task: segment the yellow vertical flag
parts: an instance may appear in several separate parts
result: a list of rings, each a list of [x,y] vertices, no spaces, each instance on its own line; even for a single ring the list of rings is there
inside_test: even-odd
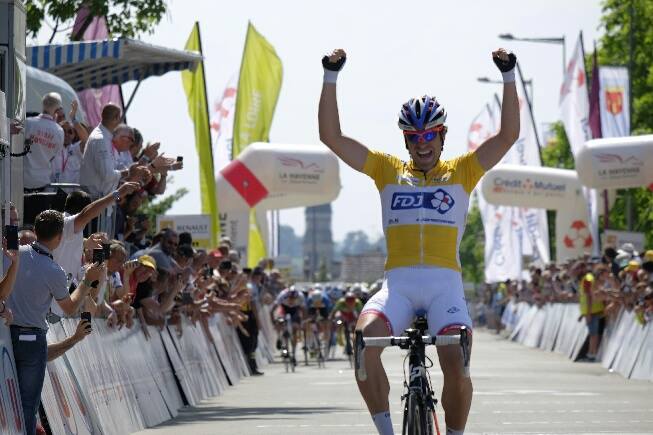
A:
[[[194,124],[194,128],[196,147],[199,159],[200,173],[200,185],[202,213],[210,215],[211,221],[211,246],[216,247],[220,229],[218,209],[215,187],[212,148],[210,132],[208,107],[206,91],[203,60],[201,60],[194,71],[182,70],[182,82],[187,97],[189,114]],[[196,22],[185,46],[186,50],[202,53],[199,24]]]
[[[269,133],[282,82],[282,63],[271,44],[249,22],[241,66],[235,110],[234,121],[232,150],[234,159],[251,143],[269,141]],[[250,223],[247,255],[249,266],[257,264],[266,254],[265,246],[256,219],[256,214],[253,209],[250,213]]]
[[[249,268],[253,268],[257,266],[260,260],[266,256],[266,250],[257,222],[255,209],[253,207],[250,211],[249,222],[249,229],[247,253],[247,265]]]
[[[269,141],[269,133],[274,112],[280,91],[282,79],[282,64],[274,49],[266,39],[249,22],[239,79],[234,121],[233,138],[233,158],[237,157],[251,142],[264,142]]]

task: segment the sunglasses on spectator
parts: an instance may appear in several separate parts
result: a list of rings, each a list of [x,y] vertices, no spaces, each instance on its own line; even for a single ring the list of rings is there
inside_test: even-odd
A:
[[[404,131],[403,133],[405,137],[410,143],[415,144],[425,142],[429,142],[435,139],[438,132],[441,132],[445,127],[441,125],[432,129],[426,130],[420,132],[410,131]]]

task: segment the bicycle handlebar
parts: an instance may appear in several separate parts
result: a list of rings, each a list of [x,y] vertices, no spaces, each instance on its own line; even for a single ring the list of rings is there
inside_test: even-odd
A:
[[[365,357],[364,353],[365,347],[379,347],[402,346],[410,345],[411,337],[406,336],[394,337],[363,337],[362,331],[355,331],[355,368],[359,381],[365,381],[367,377],[365,366]],[[469,340],[467,328],[462,327],[460,335],[451,335],[421,336],[421,342],[426,345],[444,346],[457,344],[461,346],[462,352],[464,376],[469,378]]]
[[[365,347],[379,347],[400,346],[408,344],[410,342],[410,338],[405,336],[399,337],[363,337],[363,340]],[[421,337],[422,342],[426,345],[433,345],[440,346],[460,344],[461,342],[461,335],[440,335],[432,336],[426,335]]]

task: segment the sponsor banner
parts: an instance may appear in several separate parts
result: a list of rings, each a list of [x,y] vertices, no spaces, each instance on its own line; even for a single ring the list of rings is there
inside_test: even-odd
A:
[[[574,157],[582,147],[586,141],[592,138],[589,126],[589,97],[586,72],[584,63],[582,43],[582,37],[579,36],[572,55],[567,66],[562,86],[560,92],[560,97],[559,104],[561,113],[561,117]]]
[[[561,118],[573,154],[575,158],[588,140],[593,139],[589,123],[590,107],[587,77],[584,62],[584,56],[582,34],[580,34],[572,56],[568,64],[560,93],[560,104]],[[585,221],[589,222],[594,241],[598,242],[598,216],[596,200],[596,193],[587,188],[583,188],[585,200],[588,204],[588,215]],[[594,254],[598,254],[598,243],[595,243],[590,251]]]
[[[582,200],[575,203],[570,203],[565,207],[559,208],[556,213],[556,257],[558,262],[562,262],[571,259],[577,258],[586,254],[591,254],[594,243],[594,238],[587,220],[588,213],[587,204]]]
[[[600,181],[606,183],[619,183],[621,186],[624,182],[645,185],[647,176],[644,172],[644,162],[642,150],[637,150],[633,149],[625,152],[603,152],[593,153],[593,159],[597,176]]]
[[[215,247],[211,245],[211,220],[209,215],[161,215],[157,217],[157,232],[167,228],[174,229],[177,233],[186,232],[192,234],[193,243],[193,247],[198,248],[210,249]]]
[[[225,88],[220,99],[214,104],[213,111],[211,115],[211,127],[213,148],[214,166],[216,174],[224,168],[232,159],[233,130],[235,106],[237,91],[237,83],[236,74],[230,79]]]
[[[0,367],[0,433],[11,435],[19,435],[24,433],[24,424],[22,408],[18,383],[12,348],[11,334],[9,328],[5,326],[4,322],[0,322],[0,356],[1,360]]]
[[[486,282],[501,282],[507,279],[518,279],[521,274],[522,265],[521,242],[523,235],[523,228],[519,219],[519,211],[517,207],[499,206],[488,204],[482,206],[485,211],[481,216],[485,230],[485,276]],[[479,203],[483,204],[484,200],[479,198]]]
[[[497,133],[500,119],[500,107],[498,107],[497,99],[496,98],[492,100],[492,104],[486,104],[479,114],[475,117],[470,126],[468,133],[468,151],[474,151],[486,140]]]
[[[246,257],[249,229],[249,209],[243,209],[241,210],[232,210],[227,212],[223,211],[220,214],[221,234],[230,238],[233,248],[238,251],[242,259]]]
[[[629,79],[627,67],[601,66],[599,70],[600,92],[599,96],[602,137],[621,137],[630,135],[629,92]]]
[[[608,246],[618,249],[624,244],[628,243],[632,244],[635,250],[640,253],[645,251],[645,234],[640,232],[634,232],[610,230],[605,230],[603,234],[603,245],[607,247]]]
[[[590,141],[576,157],[576,164],[579,177],[584,185],[599,189],[606,189],[640,187],[645,187],[653,184],[653,135],[641,135],[615,138],[598,139]]]

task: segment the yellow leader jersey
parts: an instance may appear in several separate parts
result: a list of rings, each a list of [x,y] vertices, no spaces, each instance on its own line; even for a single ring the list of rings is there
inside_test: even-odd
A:
[[[382,205],[382,216],[388,254],[385,269],[412,266],[437,266],[461,271],[459,256],[459,247],[464,231],[470,196],[472,191],[484,172],[474,153],[467,153],[455,159],[447,161],[438,161],[437,165],[427,173],[421,171],[393,156],[370,150],[362,171],[373,179],[379,191]]]

